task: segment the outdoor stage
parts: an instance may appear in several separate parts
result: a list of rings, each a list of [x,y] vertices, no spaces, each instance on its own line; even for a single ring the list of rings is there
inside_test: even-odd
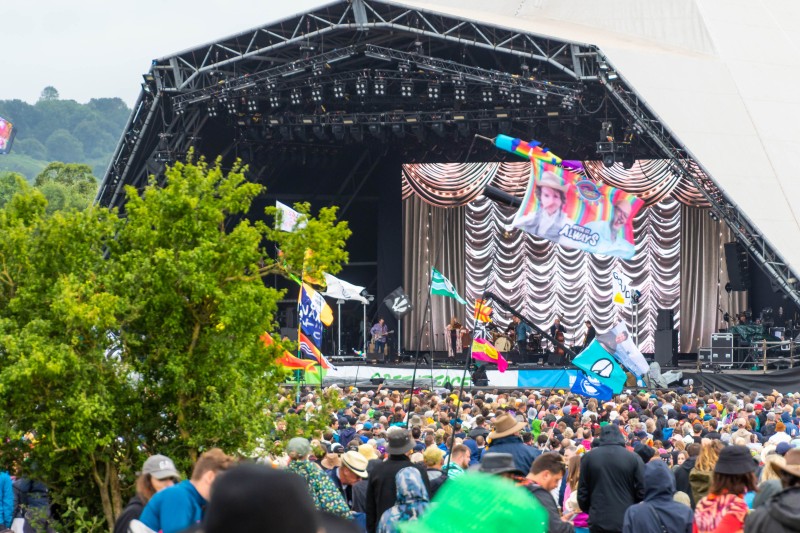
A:
[[[499,23],[378,0],[355,0],[337,2],[153,61],[98,195],[98,204],[125,210],[125,184],[141,190],[151,175],[162,176],[166,165],[184,159],[191,150],[230,169],[237,159],[248,165],[247,179],[265,186],[246,218],[262,221],[266,206],[310,202],[313,212],[335,204],[353,232],[341,279],[366,288],[375,298],[367,307],[351,301],[341,304],[341,316],[320,347],[328,356],[364,349],[359,324],[366,316],[367,328],[381,315],[400,336],[402,350],[442,350],[445,324],[454,316],[470,328],[473,301],[489,289],[509,303],[527,320],[545,330],[561,314],[568,329],[567,344],[580,344],[584,320],[590,318],[600,332],[618,322],[627,324],[641,351],[673,363],[678,353],[698,353],[725,324],[723,317],[750,309],[754,318],[764,309],[784,306],[787,317],[798,323],[792,302],[800,301],[796,280],[772,246],[719,185],[730,171],[744,168],[726,143],[715,142],[727,172],[715,178],[660,118],[660,114],[597,45]],[[632,220],[636,255],[628,260],[582,252],[510,227],[516,209],[485,194],[489,187],[519,201],[530,179],[530,163],[481,140],[501,134],[538,142],[563,158],[582,161],[588,182],[609,185],[636,196],[646,204]],[[295,285],[275,275],[264,282],[289,291],[276,318],[289,337],[297,330]],[[641,293],[638,310],[613,304],[613,273],[623,273]],[[437,268],[469,302],[467,307],[440,296],[429,298],[430,268]],[[398,325],[383,301],[401,285],[415,307]],[[671,311],[674,320],[662,329],[658,310]],[[674,109],[683,111],[683,99],[665,90]],[[746,291],[724,289],[737,274]],[[511,315],[502,311],[494,319],[504,329]],[[690,112],[690,124],[708,102]]]

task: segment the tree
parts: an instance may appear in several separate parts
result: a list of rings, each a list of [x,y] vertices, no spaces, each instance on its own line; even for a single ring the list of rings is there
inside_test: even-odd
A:
[[[32,158],[42,160],[46,159],[46,149],[41,142],[34,138],[25,138],[27,139],[16,140],[14,147],[16,152],[27,155]]]
[[[50,86],[46,86],[42,91],[40,95],[39,101],[49,101],[58,100],[60,97],[59,92],[54,87]]]
[[[28,184],[21,174],[14,172],[0,172],[0,208],[1,208],[11,201],[12,197],[16,194],[24,191],[29,188]]]
[[[49,135],[45,143],[47,151],[48,158],[55,161],[74,162],[79,162],[84,158],[83,145],[68,131],[64,129],[58,129]]]
[[[264,253],[264,237],[271,232],[262,222],[243,219],[262,186],[247,182],[239,165],[226,174],[217,162],[213,167],[203,161],[177,164],[166,171],[164,188],[151,181],[142,193],[129,186],[125,219],[99,206],[49,214],[43,192],[29,188],[0,210],[0,451],[9,464],[15,462],[52,487],[56,498],[75,498],[90,510],[99,508],[110,528],[122,507],[122,495],[146,454],[164,453],[174,458],[186,473],[199,452],[212,445],[248,455],[272,446],[267,436],[276,430],[269,417],[276,412],[283,372],[273,362],[283,348],[277,343],[267,349],[258,338],[265,330],[274,330],[274,314],[282,292],[264,285],[262,275],[282,269]],[[323,223],[308,215],[308,223],[323,233],[313,236],[322,251],[315,268],[336,272],[335,258],[347,257],[326,243],[340,242],[347,225]],[[324,411],[308,422],[298,416],[290,419],[292,431],[316,431],[326,423]],[[292,251],[310,246],[309,235],[299,233],[289,238]],[[60,183],[59,178],[37,180],[41,186]],[[297,264],[298,257],[287,257],[288,263]]]
[[[89,206],[94,200],[99,186],[97,181],[88,165],[68,163],[54,162],[49,164],[37,176],[34,181],[34,185],[44,194],[48,202],[46,211],[50,213],[75,209],[82,210]]]

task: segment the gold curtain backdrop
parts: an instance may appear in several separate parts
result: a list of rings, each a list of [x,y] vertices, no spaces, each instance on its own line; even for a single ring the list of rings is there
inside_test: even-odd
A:
[[[719,249],[729,236],[724,226],[710,220],[701,195],[690,183],[676,179],[665,161],[639,161],[628,171],[587,161],[586,176],[641,196],[647,205],[633,221],[637,255],[630,261],[568,249],[509,227],[516,209],[494,203],[481,195],[487,184],[519,197],[525,195],[531,164],[520,162],[456,164],[458,163],[404,165],[402,174],[405,224],[404,245],[404,284],[416,308],[404,321],[403,343],[407,349],[416,349],[418,332],[423,328],[421,350],[444,349],[443,331],[452,315],[472,326],[472,304],[486,289],[496,293],[542,327],[548,327],[558,313],[568,329],[568,342],[578,341],[583,332],[583,321],[589,318],[601,332],[620,319],[632,328],[631,310],[612,304],[612,271],[625,273],[642,295],[639,306],[639,346],[642,351],[653,352],[657,309],[673,309],[683,352],[695,351],[699,345],[707,346],[718,325],[717,307],[727,308],[727,293],[718,294],[717,280],[728,281]],[[431,265],[448,277],[471,306],[466,308],[449,298],[433,295],[431,328],[423,322]],[[497,311],[496,321],[503,327],[510,321]],[[737,310],[747,298],[738,296],[732,309]]]

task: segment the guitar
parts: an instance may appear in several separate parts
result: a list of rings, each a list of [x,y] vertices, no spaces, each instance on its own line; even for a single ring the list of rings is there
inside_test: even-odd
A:
[[[390,330],[385,333],[372,335],[372,342],[380,342],[384,340],[387,336],[395,332],[393,331],[395,330]]]

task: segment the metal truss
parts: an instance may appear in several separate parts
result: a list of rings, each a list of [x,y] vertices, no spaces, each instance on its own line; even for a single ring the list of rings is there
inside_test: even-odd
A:
[[[725,222],[739,241],[743,244],[765,272],[773,278],[784,292],[796,305],[800,306],[800,292],[797,276],[755,226],[726,194],[720,189],[700,163],[694,159],[691,153],[677,142],[673,134],[649,106],[636,95],[612,70],[610,75],[600,71],[596,77],[606,88],[610,96],[628,115],[634,129],[640,136],[650,140],[663,152],[664,156],[671,164],[672,172],[679,177],[690,181],[704,197],[717,217]],[[598,52],[598,60],[608,66],[608,61]]]

